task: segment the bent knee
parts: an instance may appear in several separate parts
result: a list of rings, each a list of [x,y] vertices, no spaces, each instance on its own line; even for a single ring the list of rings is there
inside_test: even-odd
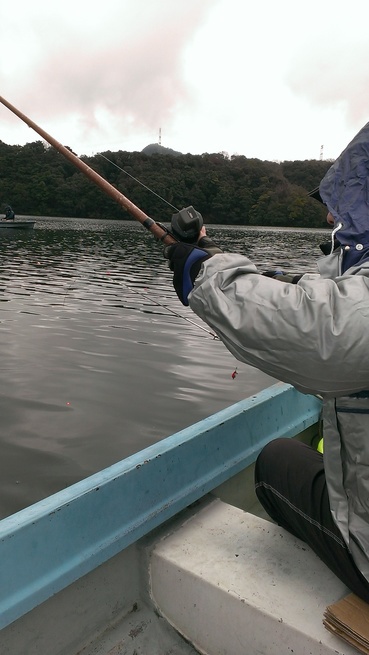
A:
[[[278,459],[289,452],[292,441],[288,438],[282,437],[273,440],[267,443],[263,448],[257,458],[257,462],[262,463],[271,461],[275,461],[276,457]]]
[[[267,480],[276,476],[280,477],[285,475],[291,470],[291,466],[298,469],[301,464],[303,467],[306,462],[308,454],[312,451],[311,447],[300,441],[285,437],[281,437],[273,440],[266,444],[260,453],[256,461],[255,468],[255,481]]]

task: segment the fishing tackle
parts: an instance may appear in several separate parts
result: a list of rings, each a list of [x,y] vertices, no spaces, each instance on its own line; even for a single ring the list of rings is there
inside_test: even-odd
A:
[[[172,215],[170,231],[161,223],[156,223],[161,226],[166,233],[173,236],[176,240],[190,244],[196,244],[198,240],[203,223],[202,215],[193,208],[193,205],[183,209]]]
[[[202,215],[191,206],[183,209],[172,215],[171,226],[172,233],[181,241],[192,244],[198,241],[200,231],[203,226],[203,220]]]

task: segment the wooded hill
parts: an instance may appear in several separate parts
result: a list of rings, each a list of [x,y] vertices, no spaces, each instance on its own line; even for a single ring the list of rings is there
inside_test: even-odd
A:
[[[272,162],[238,156],[229,157],[223,153],[196,155],[187,154],[175,156],[159,154],[148,155],[142,152],[106,151],[93,157],[81,157],[88,165],[99,173],[143,211],[157,221],[169,222],[175,210],[158,197],[159,195],[178,209],[192,205],[203,215],[205,223],[222,224],[303,227],[323,227],[327,210],[318,202],[308,197],[307,193],[317,186],[333,162],[316,160]],[[12,206],[17,215],[79,217],[131,220],[131,216],[105,194],[58,152],[40,140],[21,146],[8,145],[0,141],[0,195],[1,211],[7,203]]]

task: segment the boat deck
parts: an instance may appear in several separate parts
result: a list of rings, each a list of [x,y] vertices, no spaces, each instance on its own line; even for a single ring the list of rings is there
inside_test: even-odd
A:
[[[204,507],[172,534],[164,538],[153,550],[150,565],[151,593],[159,613],[201,652],[211,655],[223,653],[238,655],[261,653],[265,655],[279,655],[286,653],[325,655],[352,654],[356,652],[326,630],[322,622],[324,612],[327,606],[349,593],[347,588],[338,580],[304,543],[272,523],[217,500]]]
[[[322,619],[326,607],[348,593],[348,589],[333,575],[305,544],[270,522],[209,496],[194,512],[185,512],[179,525],[163,527],[160,535],[142,540],[140,556],[147,565],[146,592],[123,619],[77,655],[191,655],[198,653],[209,655],[279,655],[290,653],[309,655],[354,655],[358,652],[324,629]]]

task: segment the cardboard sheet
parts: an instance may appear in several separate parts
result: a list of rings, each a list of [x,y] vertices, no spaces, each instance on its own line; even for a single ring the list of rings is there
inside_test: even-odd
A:
[[[357,649],[357,650],[365,655],[369,655],[369,605],[354,594],[351,593],[336,603],[329,605],[324,613],[323,624],[329,631],[338,636]]]

